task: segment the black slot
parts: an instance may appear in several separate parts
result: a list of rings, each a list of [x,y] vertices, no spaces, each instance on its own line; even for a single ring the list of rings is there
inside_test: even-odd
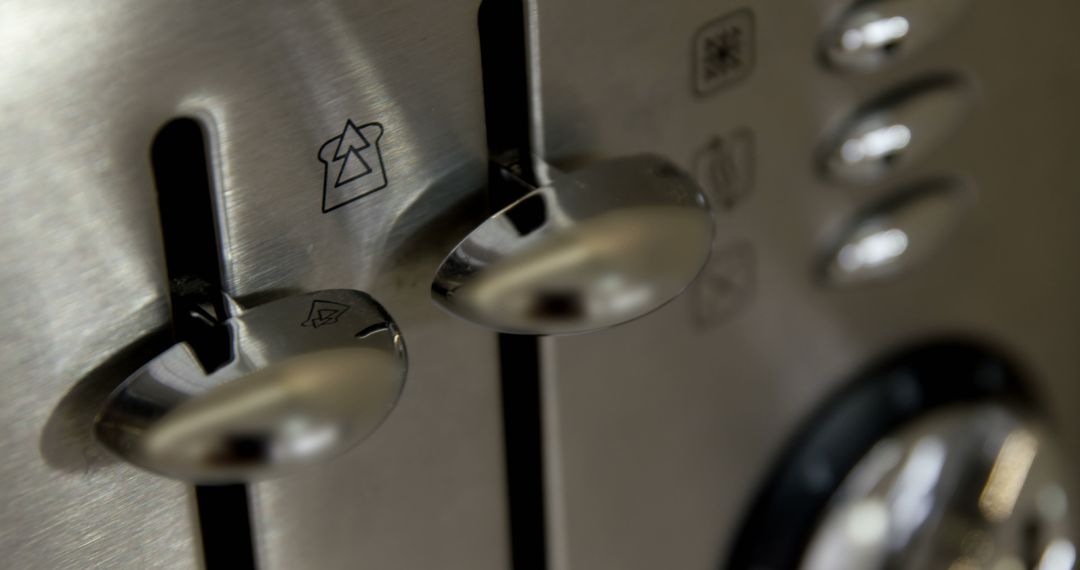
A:
[[[254,570],[256,566],[247,486],[242,484],[211,486],[196,486],[196,500],[199,516],[199,523],[205,566],[206,570]]]
[[[176,341],[189,343],[206,370],[211,373],[232,358],[232,349],[227,329],[215,325],[225,318],[221,256],[215,213],[213,182],[207,152],[206,135],[200,123],[190,118],[180,118],[167,123],[158,133],[150,150],[158,201],[170,293],[173,333]],[[256,568],[247,487],[240,484],[214,486],[196,486],[195,491],[205,566],[207,570],[252,570]]]
[[[480,36],[487,140],[491,164],[489,175],[489,202],[493,212],[522,197],[537,181],[532,166],[524,3],[520,0],[484,0],[480,6],[478,19]],[[541,378],[538,338],[531,336],[499,334],[500,366],[512,565],[515,570],[544,570],[547,566],[545,519]]]
[[[531,146],[530,116],[524,5],[521,0],[484,0],[480,6],[478,19],[480,38],[487,145],[493,168],[490,176],[492,209],[497,210],[520,197],[525,188],[507,181],[501,171],[507,167],[525,183],[535,185],[536,181],[531,159],[534,150]]]
[[[213,320],[224,320],[224,304],[221,295],[223,281],[220,260],[221,256],[215,217],[214,198],[204,132],[201,125],[193,119],[183,118],[170,121],[158,133],[150,150],[157,193],[170,293],[173,332],[176,339],[190,344],[207,372],[212,372],[231,359],[231,348],[227,330],[213,327]]]
[[[541,381],[538,339],[532,336],[499,334],[499,343],[507,485],[508,489],[512,567],[516,570],[543,570],[547,567],[545,520]]]

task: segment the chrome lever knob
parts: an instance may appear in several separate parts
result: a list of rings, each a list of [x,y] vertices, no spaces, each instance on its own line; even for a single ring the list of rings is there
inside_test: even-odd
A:
[[[605,161],[568,174],[551,171],[551,180],[487,219],[460,242],[438,268],[431,287],[434,300],[456,316],[499,331],[524,334],[573,334],[609,327],[643,316],[676,297],[694,280],[708,258],[715,226],[704,194],[689,176],[662,157],[643,155]]]
[[[96,436],[106,447],[130,463],[170,477],[197,483],[249,481],[281,473],[295,467],[336,456],[370,435],[393,408],[403,387],[407,368],[406,344],[389,314],[372,297],[355,290],[325,290],[281,299],[231,316],[222,323],[232,336],[233,358],[221,368],[208,375],[186,342],[173,346],[126,379],[108,398],[95,423]]]

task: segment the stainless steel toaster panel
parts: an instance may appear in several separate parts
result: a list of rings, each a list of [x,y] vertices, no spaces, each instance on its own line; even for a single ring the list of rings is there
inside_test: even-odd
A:
[[[976,339],[1015,358],[1028,372],[1068,446],[1080,441],[1080,424],[1069,408],[1076,399],[1080,360],[1074,347],[1080,332],[1075,294],[1080,276],[1072,261],[1080,231],[1070,215],[1080,206],[1072,140],[1080,121],[1074,107],[1080,88],[1080,71],[1072,62],[1069,30],[1078,10],[1072,2],[975,2],[933,40],[899,61],[868,72],[847,72],[826,66],[819,50],[824,32],[850,3],[686,2],[674,4],[536,0],[530,4],[532,94],[538,103],[536,122],[547,160],[560,164],[637,152],[659,152],[682,162],[712,194],[719,229],[709,267],[684,296],[648,317],[608,332],[548,341],[549,376],[546,380],[549,525],[556,568],[715,568],[724,562],[731,542],[768,468],[808,413],[864,365],[893,349],[936,337]],[[864,209],[907,187],[940,177],[961,181],[974,191],[955,223],[931,255],[884,279],[845,287],[822,281],[817,267],[833,239]],[[868,182],[836,181],[820,171],[819,148],[863,108],[893,90],[939,76],[962,82],[972,94],[964,118],[924,156]],[[728,149],[723,175],[709,173],[718,148]],[[701,33],[717,43],[702,49]],[[723,30],[741,30],[725,40]]]
[[[449,318],[427,301],[430,279],[442,255],[482,217],[486,162],[475,2],[322,2],[257,6],[241,3],[165,2],[56,6],[14,1],[0,9],[1,66],[10,83],[0,98],[5,133],[0,146],[4,198],[2,243],[4,307],[4,427],[3,550],[14,568],[196,568],[200,557],[189,487],[127,467],[106,454],[91,437],[91,422],[105,395],[162,342],[139,340],[167,325],[166,284],[149,149],[157,129],[174,117],[195,117],[208,132],[228,293],[244,304],[257,304],[299,291],[347,287],[372,293],[395,317],[412,353],[409,380],[395,411],[378,432],[352,453],[298,476],[252,486],[252,513],[260,567],[502,568],[507,558],[495,336]],[[330,141],[369,126],[377,153],[367,155],[365,178],[342,178],[323,150]]]

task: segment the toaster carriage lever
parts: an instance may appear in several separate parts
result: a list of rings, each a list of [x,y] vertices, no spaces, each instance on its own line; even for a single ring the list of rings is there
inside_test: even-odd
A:
[[[178,343],[135,372],[110,395],[94,426],[98,439],[123,459],[154,472],[196,483],[249,481],[340,454],[373,432],[393,408],[403,386],[407,365],[405,345],[394,321],[372,297],[355,290],[328,290],[288,297],[244,311],[229,300],[228,318],[214,325],[231,339],[232,357],[218,369],[207,373],[189,342]]]
[[[535,169],[545,182],[535,187],[516,175],[512,167],[496,165],[500,175],[493,178],[525,189],[525,195],[488,218],[458,244],[439,266],[432,285],[432,296],[439,305],[462,318],[499,331],[522,334],[575,334],[613,326],[649,313],[680,294],[696,277],[710,254],[714,225],[705,196],[694,181],[666,159],[648,154],[603,161],[566,174],[538,162]]]
[[[160,213],[175,344],[124,380],[108,397],[94,424],[98,441],[128,462],[167,476],[199,484],[237,483],[265,477],[342,453],[374,431],[393,408],[404,383],[407,365],[404,342],[392,317],[366,293],[345,289],[296,294],[245,310],[224,292],[221,270],[225,265],[218,237],[218,222],[204,128],[197,120],[182,118],[167,123],[155,138],[151,152]]]

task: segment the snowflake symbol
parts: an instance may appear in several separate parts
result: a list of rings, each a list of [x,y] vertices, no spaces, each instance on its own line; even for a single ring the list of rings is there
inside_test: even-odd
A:
[[[742,51],[742,31],[738,28],[729,28],[705,40],[705,74],[707,79],[713,79],[736,70],[743,64]]]

